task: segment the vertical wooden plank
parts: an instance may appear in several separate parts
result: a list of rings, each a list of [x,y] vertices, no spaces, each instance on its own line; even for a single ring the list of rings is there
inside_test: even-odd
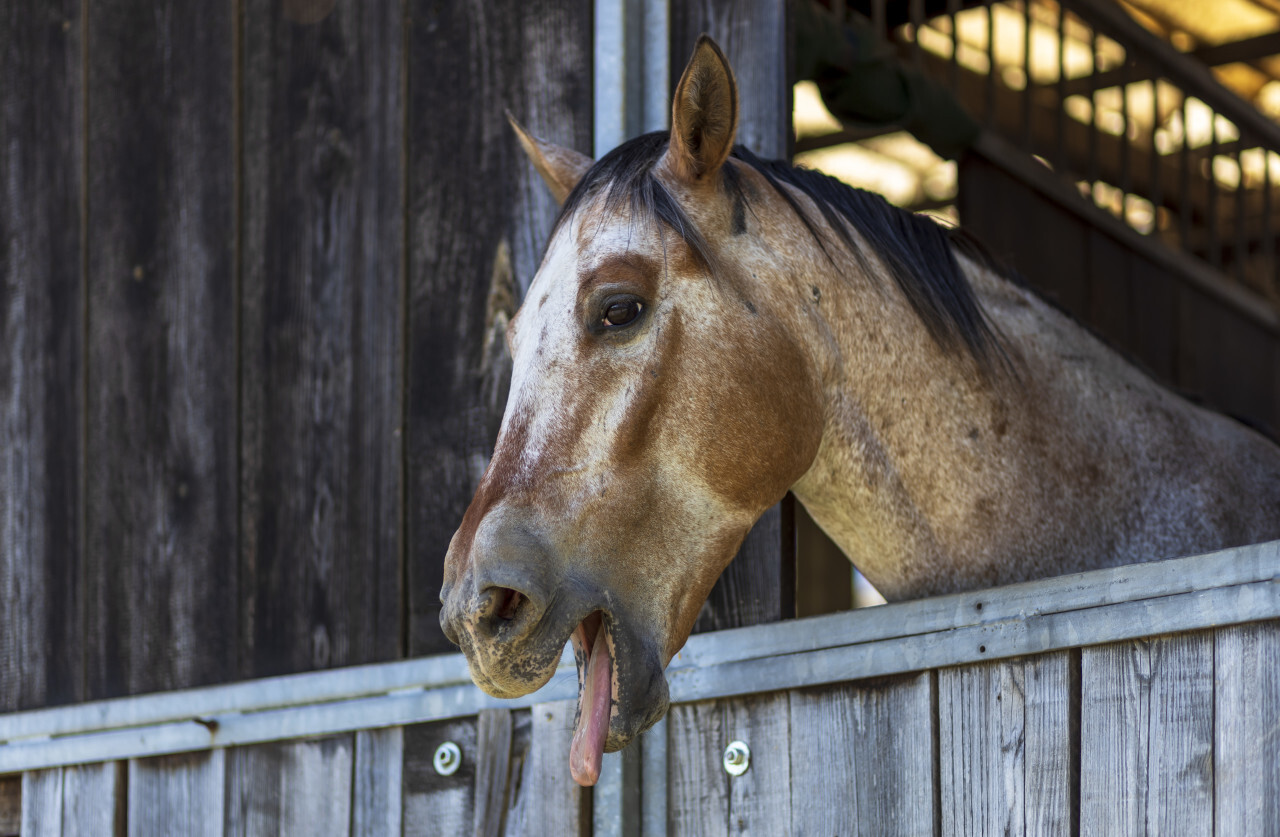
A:
[[[526,834],[586,835],[590,829],[589,793],[574,782],[569,769],[569,754],[576,712],[576,701],[559,701],[532,706],[532,733],[528,761],[529,769],[523,779],[532,784],[521,789],[527,796],[524,824]]]
[[[474,826],[476,767],[476,720],[472,719],[408,726],[404,730],[405,758],[403,771],[404,803],[403,834],[407,837],[450,837],[471,832]],[[447,776],[438,775],[433,765],[434,754],[439,746],[449,740],[457,744],[462,754],[462,760],[456,772]]]
[[[128,801],[127,816],[129,837],[146,837],[163,834],[181,834],[193,837],[219,837],[223,834],[226,768],[226,757],[224,749],[198,753],[130,760],[128,768]]]
[[[333,835],[337,837],[348,834],[352,821],[354,735],[348,734],[313,740],[279,742],[231,749],[227,757],[226,786],[226,833],[246,837],[254,835]]]
[[[46,770],[28,771],[22,774],[22,796],[20,834],[24,837],[61,837],[63,830],[63,768],[51,768]]]
[[[260,676],[391,659],[399,655],[401,616],[401,505],[403,177],[402,20],[399,4],[344,1],[324,4],[247,0],[244,27],[244,225],[241,354],[243,412],[241,506],[246,676]]]
[[[235,677],[236,575],[229,562],[236,544],[234,282],[232,4],[187,5],[169,0],[106,0],[88,4],[88,249],[87,542],[85,555],[87,696],[93,699],[223,681]]]
[[[108,762],[65,767],[63,773],[63,834],[124,835],[126,826],[126,764],[122,762]]]
[[[0,713],[83,699],[81,586],[84,290],[81,239],[84,134],[81,1],[71,0],[32,3],[21,0],[0,0],[0,113],[0,699]]]
[[[792,830],[793,785],[790,698],[786,692],[675,706],[668,718],[671,775],[668,787],[669,827],[671,834],[787,833]],[[722,765],[725,748],[736,739],[745,742],[750,750],[750,768],[740,776],[729,776]]]
[[[404,750],[402,726],[387,729],[358,731],[355,735],[352,804],[352,837],[400,837],[402,830],[403,799],[402,795]]]
[[[1024,718],[1024,820],[1026,835],[1067,835],[1074,833],[1073,786],[1078,774],[1073,710],[1079,685],[1077,671],[1070,652],[1059,652],[1023,659]]]
[[[942,835],[995,833],[1017,835],[1024,833],[1024,733],[1023,674],[1020,660],[941,669],[938,673],[940,788]]]
[[[1082,653],[1081,768],[1080,834],[1148,833],[1211,834],[1213,829],[1212,703],[1213,699],[1212,637],[1207,634],[1186,634],[1084,649]]]
[[[853,742],[856,736],[856,717],[857,687],[843,684],[838,686],[796,690],[790,696],[791,756],[791,809],[796,833],[831,835],[858,835],[861,818],[857,805],[858,766],[854,761]]]
[[[590,154],[593,98],[591,92],[592,0],[543,0],[469,4],[410,0],[408,143],[409,290],[408,303],[408,529],[409,653],[454,650],[439,628],[439,593],[447,547],[491,455],[504,406],[510,370],[501,334],[521,291],[532,280],[557,207],[518,147],[502,111],[508,107],[534,134]]]
[[[667,796],[668,802],[668,834],[673,835],[695,835],[711,837],[729,834],[729,780],[722,766],[722,753],[729,741],[725,727],[726,717],[717,700],[673,705],[667,714],[669,780]]]
[[[473,832],[477,837],[501,834],[504,816],[507,810],[507,796],[510,788],[512,736],[513,730],[511,712],[507,710],[482,710],[477,719],[476,758],[477,762],[475,803]]]
[[[700,34],[707,33],[719,43],[734,70],[739,89],[740,119],[737,140],[765,159],[789,159],[791,103],[788,20],[786,4],[780,0],[695,0],[671,4],[669,21],[671,88],[675,87]],[[789,494],[783,503],[768,510],[756,524],[710,594],[693,630],[699,632],[756,624],[795,617],[795,552],[794,499]]]
[[[1069,655],[1065,652],[1030,658],[943,669],[938,672],[940,790],[942,834],[1000,833],[1014,835],[1069,834],[1071,830],[1071,751],[1070,718],[1071,691]]]
[[[22,788],[23,780],[21,775],[0,778],[0,837],[16,837],[20,831],[22,819]]]
[[[933,767],[936,756],[932,719],[933,687],[928,672],[900,678],[891,678],[878,685],[865,685],[859,689],[854,707],[854,759],[857,766],[857,804],[863,834],[932,836],[935,826],[935,783]]]
[[[1280,713],[1280,620],[1221,629],[1214,634],[1216,686],[1214,697],[1214,810],[1217,835],[1261,835],[1273,832],[1280,819]]]

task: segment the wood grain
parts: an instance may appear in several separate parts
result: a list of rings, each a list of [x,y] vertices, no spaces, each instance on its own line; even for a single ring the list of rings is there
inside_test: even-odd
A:
[[[231,749],[227,756],[226,785],[227,833],[246,837],[276,835],[333,835],[339,837],[348,833],[352,819],[354,735],[347,734],[312,740],[282,742]]]
[[[351,837],[400,837],[402,830],[403,796],[403,767],[404,755],[402,727],[392,727],[387,729],[359,731],[355,735],[355,747],[353,773]]]
[[[1198,632],[1084,649],[1082,653],[1080,834],[1211,834],[1213,830],[1213,636]]]
[[[0,713],[84,699],[81,594],[84,300],[81,235],[84,127],[83,120],[81,3],[71,0],[36,3],[6,0],[0,2],[0,112],[0,338]]]
[[[234,678],[237,599],[235,478],[236,462],[233,155],[232,7],[228,4],[185,5],[171,0],[110,0],[88,4],[88,192],[87,465],[87,539],[85,557],[85,642],[88,699],[227,681]]]
[[[221,837],[224,833],[224,821],[229,827],[237,820],[224,808],[228,757],[223,749],[210,752],[130,760],[128,765],[127,816],[129,837],[147,837],[164,834],[180,834],[192,837]],[[227,833],[245,833],[230,828]]]
[[[1220,629],[1214,635],[1215,690],[1214,695],[1214,824],[1218,834],[1259,835],[1272,832],[1280,821],[1280,647],[1280,620]]]
[[[531,742],[521,789],[525,799],[523,829],[526,834],[586,835],[591,831],[590,793],[577,785],[572,779],[569,767],[569,755],[576,713],[576,701],[559,701],[535,705],[531,709]]]
[[[411,0],[407,147],[409,193],[408,414],[408,528],[409,652],[415,654],[454,650],[439,629],[439,593],[447,548],[491,455],[504,407],[510,371],[501,330],[533,276],[556,213],[554,201],[521,151],[503,113],[505,107],[538,136],[590,154],[592,131],[591,63],[593,10],[590,0],[537,0],[528,3],[464,4]]]
[[[477,720],[476,758],[477,762],[474,819],[473,833],[478,837],[495,837],[502,833],[510,789],[511,773],[512,719],[510,710],[480,710]]]
[[[859,765],[856,794],[862,833],[889,835],[932,835],[935,827],[935,806],[933,765],[936,753],[931,720],[934,687],[927,672],[916,675],[886,679],[882,684],[864,686],[856,694],[853,747],[855,763]]]
[[[23,837],[62,837],[66,835],[125,835],[125,772],[123,763],[108,762],[97,764],[72,766],[24,773],[21,779],[22,797],[20,820],[0,821],[0,834],[19,834]],[[20,810],[15,807],[12,813],[17,816]]]
[[[22,794],[23,780],[21,775],[17,775],[0,778],[0,837],[16,837],[21,827],[22,813]]]
[[[1069,654],[1062,652],[1038,657],[942,669],[938,672],[939,743],[941,822],[943,834],[1003,833],[1013,835],[1068,834],[1071,830],[1071,763]]]
[[[398,5],[340,0],[318,21],[303,25],[287,19],[276,0],[248,0],[244,10],[244,156],[241,359],[241,500],[244,657],[242,676],[261,676],[392,659],[400,654],[401,600],[401,510],[403,170],[402,19]]]
[[[456,721],[408,726],[404,732],[404,809],[403,834],[407,837],[452,837],[473,832],[476,803],[476,719],[471,718]],[[440,776],[432,764],[437,747],[450,740],[458,745],[463,755],[458,771],[448,776]]]

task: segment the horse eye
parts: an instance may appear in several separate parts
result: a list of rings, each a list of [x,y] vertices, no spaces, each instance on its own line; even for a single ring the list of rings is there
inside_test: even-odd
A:
[[[603,324],[608,327],[617,327],[626,325],[634,321],[641,311],[642,307],[639,301],[632,299],[612,301],[604,310]]]

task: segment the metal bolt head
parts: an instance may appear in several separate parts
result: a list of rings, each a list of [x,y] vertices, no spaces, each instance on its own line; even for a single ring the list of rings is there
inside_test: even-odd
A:
[[[442,776],[450,776],[458,770],[461,762],[461,752],[457,744],[451,741],[446,741],[437,748],[434,755],[433,764],[437,773]]]
[[[732,776],[739,776],[746,772],[750,764],[750,751],[748,745],[740,740],[735,740],[728,745],[724,752],[723,765],[726,772]]]

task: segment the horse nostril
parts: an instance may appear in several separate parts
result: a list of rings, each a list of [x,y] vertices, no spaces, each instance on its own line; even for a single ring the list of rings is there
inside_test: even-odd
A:
[[[505,623],[513,621],[518,615],[522,607],[528,600],[525,595],[514,589],[503,587],[489,587],[482,594],[482,601],[477,614],[482,621],[489,623],[491,627],[496,629]]]

